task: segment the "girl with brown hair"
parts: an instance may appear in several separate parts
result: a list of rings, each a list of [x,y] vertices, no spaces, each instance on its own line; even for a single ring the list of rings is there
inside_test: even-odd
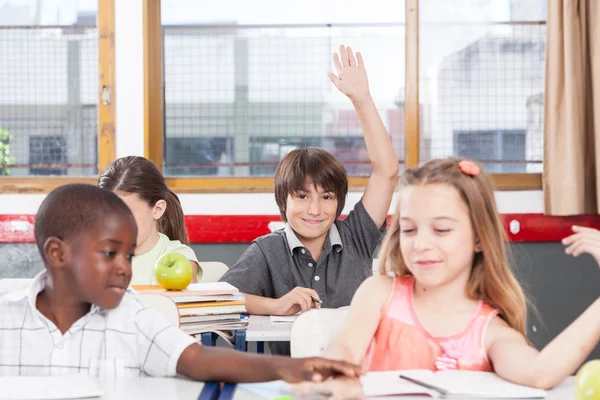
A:
[[[167,187],[163,176],[154,163],[144,157],[136,156],[127,156],[115,160],[102,174],[99,179],[98,186],[116,193],[130,208],[135,218],[138,228],[138,233],[135,254],[132,261],[132,270],[133,275],[131,284],[135,285],[152,284],[153,280],[155,262],[163,255],[172,252],[180,253],[187,257],[192,263],[193,269],[193,282],[196,282],[199,265],[194,251],[188,246],[189,242],[184,220],[184,214],[178,196]]]

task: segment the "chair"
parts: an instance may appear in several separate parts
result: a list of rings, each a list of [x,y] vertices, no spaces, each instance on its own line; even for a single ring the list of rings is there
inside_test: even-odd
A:
[[[372,269],[373,275],[379,275],[380,273],[380,259],[378,258],[374,258],[372,264]]]
[[[225,273],[228,269],[227,265],[221,262],[209,261],[198,261],[199,264],[203,272],[201,280],[198,282],[204,283],[213,282],[217,282]]]
[[[169,297],[158,294],[136,294],[137,298],[144,303],[154,308],[158,311],[171,323],[177,326],[181,325],[180,324],[180,318],[178,309],[175,302],[171,299]]]
[[[292,357],[310,357],[322,355],[329,344],[340,331],[344,324],[348,309],[348,307],[337,309],[321,309],[313,310],[299,315],[292,325],[290,343]]]

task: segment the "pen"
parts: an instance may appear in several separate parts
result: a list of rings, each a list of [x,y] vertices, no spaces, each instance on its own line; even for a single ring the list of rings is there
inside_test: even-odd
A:
[[[313,302],[321,304],[323,303],[323,301],[317,298],[313,297],[311,297]]]
[[[441,388],[421,381],[407,376],[405,375],[400,374],[399,377],[410,382],[424,387],[425,388],[435,391],[443,396],[449,395],[449,392]]]

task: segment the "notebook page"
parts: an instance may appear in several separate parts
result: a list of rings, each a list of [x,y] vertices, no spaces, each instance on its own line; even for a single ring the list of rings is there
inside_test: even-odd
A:
[[[384,371],[382,372],[370,372],[361,378],[361,382],[363,391],[367,397],[373,397],[394,395],[407,394],[426,394],[436,398],[439,394],[419,385],[414,384],[400,378],[399,375],[406,371]],[[411,377],[431,380],[434,377],[432,371],[412,371]]]
[[[436,373],[433,379],[430,378],[424,381],[442,388],[455,395],[465,395],[477,397],[496,398],[519,398],[523,399],[530,398],[546,398],[546,391],[512,383],[505,380],[493,373],[473,371],[442,371]],[[407,371],[406,375],[419,379],[420,378]]]
[[[102,394],[91,377],[80,375],[73,375],[69,376],[36,377],[26,376],[18,376],[0,377],[0,400],[8,399],[13,400],[47,400],[68,399],[100,397]]]
[[[226,282],[210,282],[206,283],[192,283],[185,289],[188,291],[220,291],[233,290],[238,291],[235,287],[230,284]]]

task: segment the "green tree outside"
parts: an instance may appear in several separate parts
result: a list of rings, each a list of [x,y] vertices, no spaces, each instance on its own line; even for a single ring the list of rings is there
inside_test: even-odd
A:
[[[10,166],[16,162],[16,158],[11,155],[11,150],[10,139],[12,138],[12,134],[6,129],[0,128],[0,176],[5,176],[10,175],[11,171]]]

